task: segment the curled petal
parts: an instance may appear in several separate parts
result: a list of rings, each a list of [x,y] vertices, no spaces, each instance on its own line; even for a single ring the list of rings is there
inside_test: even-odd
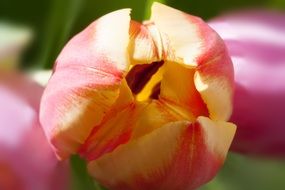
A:
[[[202,98],[206,104],[210,114],[210,118],[216,120],[228,120],[231,115],[232,111],[232,106],[234,85],[233,68],[230,59],[224,48],[224,53],[216,57],[215,59],[211,60],[203,65],[197,67],[197,71],[194,76],[194,81],[196,88],[200,93]]]
[[[73,38],[65,47],[56,61],[55,71],[43,95],[41,107],[41,122],[44,127],[47,136],[53,145],[58,157],[65,158],[71,153],[75,153],[80,145],[84,142],[94,126],[96,126],[102,119],[107,110],[109,110],[119,96],[119,90],[122,78],[129,65],[127,50],[129,39],[130,9],[123,9],[109,14],[102,17],[90,25],[82,32]]]
[[[213,178],[216,172],[220,167],[224,160],[235,131],[235,125],[224,122],[214,122],[205,117],[199,117],[195,123],[191,123],[184,121],[170,123],[138,139],[121,146],[112,152],[103,156],[100,158],[89,163],[88,167],[90,174],[107,187],[112,189],[123,190],[133,189],[142,190],[146,189],[153,190],[163,189],[164,190],[185,190],[194,189]]]
[[[159,3],[154,3],[152,7],[151,21],[153,21],[162,34],[166,34],[168,39],[163,39],[164,43],[170,43],[171,48],[175,51],[175,57],[171,57],[168,55],[166,57],[172,61],[177,61],[188,66],[197,66],[196,59],[203,51],[202,47],[204,45],[202,37],[199,32],[200,32],[198,28],[201,24],[205,25],[201,19],[197,17],[191,16],[173,8],[164,5]]]
[[[158,52],[156,50],[156,45],[154,41],[151,33],[146,26],[137,22],[131,20],[129,32],[130,38],[128,49],[129,51],[131,63],[135,65],[136,64],[140,64],[151,63],[159,60]]]
[[[166,60],[173,62],[179,63],[188,68],[195,68],[196,72],[194,78],[195,86],[207,106],[211,118],[218,120],[226,120],[230,117],[232,109],[231,102],[232,102],[233,80],[233,68],[232,63],[225,46],[222,40],[215,31],[210,28],[204,21],[197,17],[189,15],[177,10],[158,3],[154,3],[152,9],[152,15],[151,19],[162,33],[166,34],[167,38],[162,38],[163,43],[165,44],[169,43],[168,47],[171,47],[173,53],[166,56]],[[198,99],[199,99],[192,88],[192,95],[188,96],[188,100],[193,102]],[[196,105],[196,110],[203,109],[201,110],[202,116],[205,111],[203,107],[203,103],[200,101],[199,105]],[[193,75],[189,74],[189,80],[193,80]],[[183,94],[187,95],[186,90]],[[193,101],[189,99],[193,97]]]
[[[120,89],[120,94],[117,100],[114,104],[111,110],[110,109],[103,118],[101,123],[94,126],[91,133],[80,148],[79,152],[89,160],[95,159],[106,153],[111,151],[121,144],[127,142],[130,138],[132,129],[132,125],[137,117],[137,107],[132,102],[133,100],[131,95],[130,97],[130,90],[127,86],[126,82],[123,80],[123,84]]]

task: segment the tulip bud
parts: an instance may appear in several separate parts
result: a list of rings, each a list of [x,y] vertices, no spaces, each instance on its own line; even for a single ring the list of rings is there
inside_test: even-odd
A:
[[[285,14],[281,13],[261,11],[247,11],[219,17],[209,22],[212,27],[218,32],[225,41],[233,61],[235,73],[235,81],[236,87],[234,101],[234,108],[231,120],[238,125],[237,135],[234,140],[232,148],[233,150],[249,154],[267,155],[274,156],[280,155],[285,156],[285,73]]]
[[[67,169],[64,163],[59,164],[46,140],[38,119],[39,108],[39,104],[43,88],[29,80],[22,75],[13,73],[6,73],[0,72],[0,153],[0,190],[34,190],[67,189]]]
[[[78,153],[87,160],[89,173],[97,180],[109,189],[163,190],[187,190],[196,188],[212,179],[223,163],[229,147],[235,132],[235,125],[226,121],[230,117],[232,106],[233,74],[232,63],[223,42],[218,35],[199,18],[182,12],[158,3],[153,3],[151,20],[141,24],[130,20],[130,9],[123,9],[108,14],[98,19],[68,42],[57,59],[53,74],[46,88],[42,99],[40,116],[43,127],[58,157],[62,159],[66,158],[71,154]]]

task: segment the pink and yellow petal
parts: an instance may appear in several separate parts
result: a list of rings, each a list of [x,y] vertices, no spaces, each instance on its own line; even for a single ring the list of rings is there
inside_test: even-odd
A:
[[[232,107],[233,95],[234,86],[232,76],[228,77],[226,76],[222,76],[217,73],[212,75],[208,73],[206,72],[208,71],[199,71],[199,68],[198,70],[194,76],[194,80],[196,88],[199,92],[200,93],[202,98],[206,104],[209,111],[209,117],[212,119],[217,120],[221,120],[225,121],[228,120],[231,115],[232,111]],[[232,72],[232,68],[231,70],[230,68],[228,72]],[[210,73],[210,66],[209,68],[208,67]],[[223,70],[223,68],[220,69]]]
[[[103,16],[92,23],[86,28],[81,32],[72,38],[63,49],[56,61],[58,63],[55,67],[56,70],[63,68],[75,66],[76,68],[80,66],[96,70],[100,72],[109,73],[118,77],[122,77],[122,72],[127,71],[129,67],[128,52],[129,37],[130,19],[130,9],[124,9],[115,11]]]
[[[139,138],[163,126],[164,124],[181,119],[183,119],[179,114],[175,114],[174,112],[170,110],[163,104],[156,100],[146,103],[130,103],[122,107],[113,107],[105,116],[102,121],[98,126],[94,126],[92,132],[89,136],[85,142],[80,148],[79,153],[89,161],[97,159],[106,153],[111,152],[120,145],[127,143],[131,140]]]
[[[129,32],[130,38],[128,49],[129,57],[132,65],[140,64],[153,63],[151,62],[159,61],[159,58],[158,53],[156,49],[156,46],[151,33],[146,26],[140,23],[131,20]]]
[[[69,77],[69,82],[73,83],[68,86],[67,84],[63,85],[58,85],[60,84],[55,82],[59,79],[61,79],[60,81],[66,80],[62,72],[60,73],[55,73],[48,86],[45,93],[42,98],[40,119],[42,124],[45,128],[45,132],[55,149],[55,150],[59,157],[63,158],[67,157],[70,153],[75,153],[79,145],[83,143],[94,126],[98,123],[100,123],[104,115],[114,103],[119,95],[118,85],[110,84],[108,88],[99,90],[95,88],[97,84],[93,82],[92,86],[88,87],[80,86],[77,79],[78,75],[73,73],[74,78]],[[83,72],[86,77],[91,76]],[[74,73],[81,73],[77,71]]]
[[[174,55],[167,55],[166,58],[167,60],[176,62],[180,63],[189,67],[197,66],[197,58],[203,53],[204,47],[206,43],[200,31],[202,27],[207,26],[200,18],[193,16],[187,14],[183,12],[159,3],[154,3],[152,6],[152,14],[150,20],[154,22],[156,26],[162,35],[162,37],[168,37],[161,40],[170,44],[171,49],[174,51]]]
[[[104,155],[100,158],[89,163],[88,168],[91,175],[108,188],[119,190],[124,190],[133,189],[142,190],[146,189],[153,190],[187,190],[194,189],[207,182],[214,177],[217,171],[223,163],[235,131],[235,125],[224,122],[214,122],[207,118],[203,117],[199,117],[196,123],[192,123],[184,121],[170,123],[142,137],[120,146],[112,152]]]
[[[116,101],[109,110],[107,110],[100,123],[92,128],[92,131],[86,139],[78,151],[84,157],[88,160],[95,159],[99,157],[103,154],[111,151],[116,148],[119,144],[125,143],[130,139],[132,127],[137,115],[137,107],[134,103],[134,99],[130,90],[125,80],[123,80],[120,89],[119,96]]]
[[[137,118],[138,112],[136,104],[130,104],[120,110],[121,111],[115,111],[113,110],[107,113],[103,120],[103,122],[93,128],[92,132],[86,140],[84,144],[80,148],[79,153],[88,160],[92,160],[96,159],[104,154],[112,151],[120,145],[128,142],[131,137],[134,123]]]
[[[232,112],[232,106],[234,86],[234,73],[233,66],[232,62],[225,45],[221,38],[214,32],[208,32],[204,29],[203,35],[208,42],[205,50],[203,54],[197,59],[199,64],[198,64],[194,78],[194,81],[197,89],[201,95],[203,100],[207,105],[209,112],[211,118],[215,120],[228,120]]]
[[[204,115],[208,111],[211,118],[219,120],[227,120],[232,112],[233,77],[233,67],[224,43],[215,31],[210,28],[204,21],[197,17],[189,15],[177,10],[158,3],[154,3],[152,9],[152,15],[151,19],[155,24],[162,34],[166,34],[167,38],[162,38],[162,41],[167,42],[171,51],[173,52],[166,56],[166,61],[183,65],[186,71],[190,72],[191,67],[197,73],[188,73],[188,80],[186,75],[180,78],[184,81],[191,80],[191,81],[195,80],[195,85],[187,86],[183,92],[180,84],[171,85],[174,87],[168,87],[168,84],[175,83],[174,80],[164,79],[167,85],[163,85],[164,88],[171,89],[164,93],[165,98],[175,99],[171,94],[171,90],[176,88],[172,93],[180,90],[182,92],[177,94],[185,97],[181,98],[180,96],[178,102],[191,101],[191,107],[194,101],[194,107],[192,107],[195,115]],[[203,104],[208,105],[206,110]],[[198,94],[197,90],[201,94],[201,98]],[[174,68],[171,72],[175,72]],[[179,83],[183,84],[186,82],[181,82]],[[173,75],[171,73],[167,75]],[[181,76],[176,74],[175,76]]]
[[[129,65],[128,55],[127,51],[129,39],[130,9],[125,9],[116,11],[102,17],[90,25],[82,32],[73,38],[65,47],[56,61],[55,71],[44,93],[41,108],[41,122],[44,127],[47,136],[51,142],[58,156],[65,159],[70,154],[76,152],[78,148],[86,139],[94,126],[100,123],[104,115],[116,101],[119,96],[119,90],[123,76],[128,69]]]

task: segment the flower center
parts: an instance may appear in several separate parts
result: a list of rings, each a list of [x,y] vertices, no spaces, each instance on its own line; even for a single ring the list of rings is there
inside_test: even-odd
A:
[[[126,80],[128,84],[128,85],[132,92],[136,97],[139,101],[144,99],[145,98],[157,99],[160,91],[160,81],[154,81],[150,80],[154,77],[155,78],[158,71],[162,66],[164,63],[164,61],[160,61],[158,62],[154,62],[150,64],[145,64],[137,65],[133,66],[126,76]]]

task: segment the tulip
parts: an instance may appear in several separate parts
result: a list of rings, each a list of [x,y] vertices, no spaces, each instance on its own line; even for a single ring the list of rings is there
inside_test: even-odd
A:
[[[237,134],[233,143],[232,149],[239,152],[255,155],[272,156],[285,156],[285,87],[285,14],[266,11],[246,11],[220,17],[210,21],[210,25],[218,32],[225,41],[234,64],[236,89],[234,95],[234,105],[233,114],[231,120],[238,125]]]
[[[153,3],[151,20],[141,24],[130,19],[130,9],[123,9],[110,13],[98,19],[68,42],[57,59],[53,74],[45,90],[41,104],[40,120],[47,136],[57,155],[61,160],[67,158],[72,154],[79,154],[88,161],[88,172],[100,183],[109,189],[164,190],[183,190],[194,189],[212,179],[223,163],[235,132],[235,125],[226,121],[230,116],[232,108],[233,74],[233,67],[224,44],[220,37],[198,17],[192,16],[161,4]]]
[[[59,164],[48,143],[40,126],[38,116],[40,99],[44,88],[31,81],[21,74],[0,72],[0,153],[0,190],[46,190],[55,189],[62,190],[67,189],[67,180],[68,176],[66,164]]]

